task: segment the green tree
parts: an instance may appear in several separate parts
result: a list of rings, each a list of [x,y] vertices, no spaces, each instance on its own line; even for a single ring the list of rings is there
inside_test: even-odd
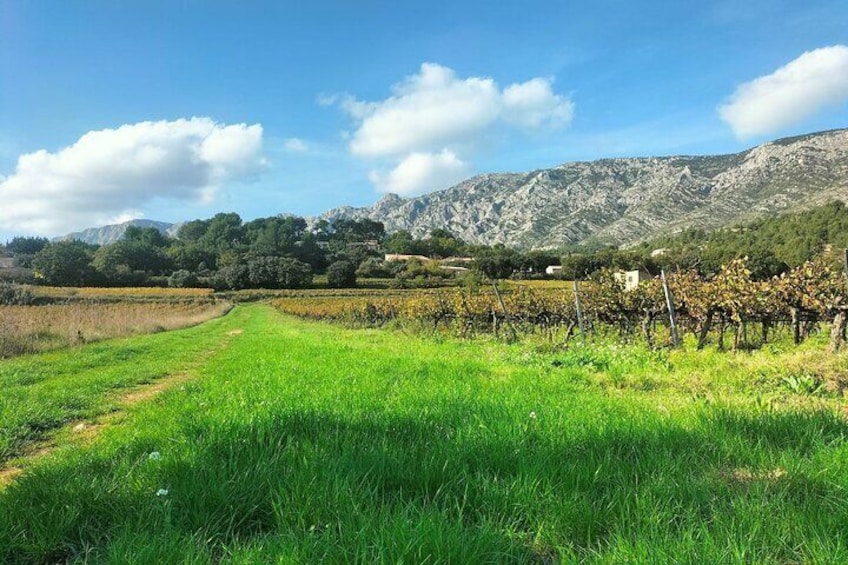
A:
[[[46,284],[58,286],[82,286],[95,282],[95,272],[91,265],[93,247],[79,241],[74,240],[49,244],[36,254],[33,260],[33,268],[36,279],[42,281]]]
[[[476,255],[474,264],[475,268],[490,278],[495,279],[504,279],[509,277],[521,266],[519,253],[513,249],[507,248],[501,244],[499,244],[492,248],[487,250],[482,250]]]
[[[95,252],[92,263],[95,268],[109,280],[118,284],[142,284],[149,276],[158,275],[163,275],[171,271],[173,267],[172,261],[163,248],[156,245],[156,238],[149,239],[147,234],[140,234],[136,233],[139,237],[122,240],[102,247]]]
[[[247,261],[247,275],[249,285],[253,288],[301,288],[312,283],[312,272],[310,266],[295,259],[284,257],[257,257]]]
[[[15,237],[6,243],[5,248],[7,252],[13,255],[35,255],[49,244],[48,238],[38,237]]]
[[[465,247],[465,243],[446,229],[433,229],[429,237],[422,242],[428,256],[439,258],[444,258],[463,254]]]
[[[327,270],[327,275],[328,285],[332,288],[348,288],[356,286],[357,269],[355,264],[349,261],[338,261],[331,264]]]
[[[411,233],[405,230],[400,230],[390,235],[384,242],[384,247],[389,253],[398,254],[417,254],[421,251],[419,242],[412,237]]]
[[[218,252],[236,249],[242,242],[243,233],[242,226],[242,221],[239,215],[235,213],[218,213],[209,222],[207,228],[198,242],[205,249]]]
[[[131,225],[127,227],[122,238],[123,241],[136,243],[155,248],[165,248],[169,242],[167,237],[155,227],[143,227]]]

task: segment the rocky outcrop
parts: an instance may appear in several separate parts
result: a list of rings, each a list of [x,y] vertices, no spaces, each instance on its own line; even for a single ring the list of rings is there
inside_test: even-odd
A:
[[[445,228],[472,243],[491,244],[497,243],[528,248],[543,248],[590,241],[624,245],[689,227],[716,228],[757,218],[811,207],[833,200],[848,200],[848,128],[773,141],[738,154],[714,156],[683,156],[611,159],[571,163],[530,173],[488,174],[475,177],[448,189],[408,199],[389,194],[372,206],[363,208],[342,207],[325,213],[322,218],[368,218],[383,222],[389,232],[403,229],[420,238],[434,228]]]

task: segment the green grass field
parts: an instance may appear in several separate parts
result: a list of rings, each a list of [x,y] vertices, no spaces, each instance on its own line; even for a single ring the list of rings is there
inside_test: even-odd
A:
[[[813,340],[798,349],[738,353],[649,351],[638,347],[600,345],[563,351],[527,342],[508,345],[485,339],[470,341],[406,335],[398,331],[351,330],[289,318],[262,304],[236,307],[228,316],[189,329],[87,345],[80,348],[0,362],[0,459],[25,470],[0,491],[0,562],[13,563],[799,563],[848,563],[848,422],[840,379],[848,366],[845,355],[822,358],[823,343]],[[177,373],[187,376],[166,391],[141,402],[120,404],[129,388]],[[78,437],[69,428],[81,422],[101,423],[96,433]],[[37,449],[49,439],[56,448]]]

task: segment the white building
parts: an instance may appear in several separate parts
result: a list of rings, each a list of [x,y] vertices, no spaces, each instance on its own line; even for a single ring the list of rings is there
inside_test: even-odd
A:
[[[624,284],[625,292],[636,288],[641,282],[654,278],[650,273],[643,269],[637,269],[639,270],[619,271],[613,274],[616,280]]]

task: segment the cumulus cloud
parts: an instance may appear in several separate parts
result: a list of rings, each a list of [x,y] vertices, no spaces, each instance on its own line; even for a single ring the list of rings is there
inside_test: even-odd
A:
[[[718,108],[721,119],[730,125],[737,137],[744,138],[778,132],[783,128],[800,122],[827,107],[848,101],[848,46],[836,45],[806,52],[791,62],[771,73],[740,85],[727,102]]]
[[[471,171],[470,167],[449,150],[445,149],[438,153],[412,153],[406,157],[393,169],[387,173],[372,171],[369,176],[372,183],[382,192],[391,192],[405,196],[412,196],[435,190],[447,188],[467,177]]]
[[[523,83],[510,85],[503,91],[504,119],[508,122],[527,129],[548,128],[558,128],[569,124],[573,116],[574,105],[570,100],[564,99],[553,92],[550,80],[539,78],[535,78]]]
[[[417,72],[394,85],[388,98],[378,101],[363,101],[346,94],[320,97],[319,104],[338,106],[354,121],[354,130],[349,137],[349,150],[353,155],[366,159],[389,159],[396,165],[388,174],[372,173],[371,178],[380,190],[396,190],[404,186],[407,194],[444,188],[438,180],[456,177],[461,170],[465,175],[472,169],[459,154],[474,150],[495,127],[511,126],[526,130],[555,130],[569,125],[574,112],[574,104],[567,97],[554,93],[552,79],[536,78],[502,88],[490,77],[459,77],[453,69],[433,63],[424,63]]]
[[[72,145],[55,152],[41,150],[19,156],[15,172],[0,181],[0,224],[6,229],[51,235],[105,222],[109,219],[139,217],[144,204],[156,198],[201,202],[211,202],[227,182],[252,178],[267,166],[262,153],[262,125],[221,125],[206,117],[171,121],[144,122],[86,133]]]

